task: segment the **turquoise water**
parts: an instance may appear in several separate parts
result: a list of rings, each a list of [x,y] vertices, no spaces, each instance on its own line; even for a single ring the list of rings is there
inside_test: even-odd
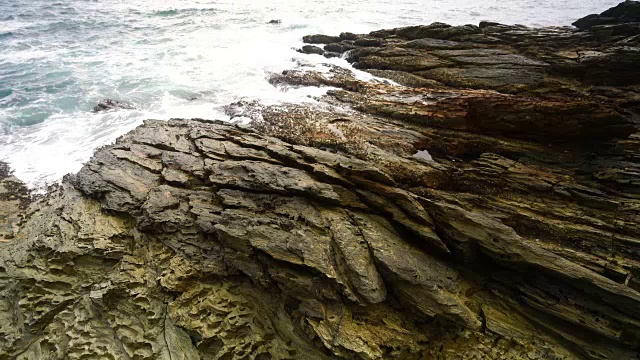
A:
[[[265,79],[269,73],[299,66],[300,61],[318,66],[327,60],[319,56],[302,56],[291,49],[300,45],[302,35],[313,33],[366,32],[376,29],[442,21],[454,24],[475,23],[485,19],[536,26],[549,25],[566,25],[586,14],[601,11],[616,4],[618,0],[455,0],[282,0],[260,1],[254,0],[216,1],[194,0],[100,0],[0,0],[0,160],[9,161],[18,176],[33,186],[41,186],[56,181],[69,172],[77,171],[97,147],[109,143],[147,118],[195,117],[226,119],[221,106],[240,99],[256,99],[266,103],[289,101],[312,101],[307,95],[321,93],[319,89],[301,89],[284,92],[269,85]],[[103,97],[131,102],[137,109],[95,114],[90,110]],[[348,66],[343,60],[333,59],[334,64]],[[281,19],[281,24],[267,24],[272,19]]]

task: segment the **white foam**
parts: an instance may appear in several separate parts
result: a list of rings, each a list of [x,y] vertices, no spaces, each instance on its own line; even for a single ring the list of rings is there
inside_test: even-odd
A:
[[[182,0],[108,0],[97,2],[60,1],[64,6],[53,5],[47,0],[5,0],[0,3],[0,13],[13,16],[14,20],[0,21],[0,33],[12,31],[18,35],[0,39],[0,89],[11,88],[15,93],[0,101],[0,123],[8,132],[0,136],[0,160],[8,161],[18,176],[32,186],[40,186],[59,180],[65,173],[77,171],[90,157],[96,148],[109,143],[149,118],[201,118],[226,120],[222,106],[240,100],[258,100],[266,105],[287,102],[310,102],[328,90],[316,88],[279,89],[266,81],[267,75],[300,66],[293,60],[298,60],[319,71],[329,71],[325,64],[350,67],[345,59],[302,55],[292,49],[302,45],[302,35],[321,33],[336,35],[343,31],[362,33],[378,29],[442,21],[455,24],[476,23],[484,19],[531,25],[569,24],[573,19],[614,6],[619,0],[583,0],[579,2],[567,0],[471,0],[460,2],[433,0],[267,0]],[[139,110],[125,110],[96,114],[91,111],[93,106],[104,97],[134,103]],[[371,74],[354,69],[357,78],[366,81],[382,81]],[[20,122],[38,120],[40,116],[49,116],[43,123],[16,128]],[[72,7],[76,10],[64,15],[58,8]],[[281,24],[267,24],[272,19],[281,19]]]

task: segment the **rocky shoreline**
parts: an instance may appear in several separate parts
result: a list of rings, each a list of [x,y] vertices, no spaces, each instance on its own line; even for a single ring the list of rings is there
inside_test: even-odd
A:
[[[251,119],[248,127],[198,119],[150,120],[110,146],[99,149],[89,163],[39,199],[29,199],[26,188],[2,165],[0,178],[0,359],[636,359],[640,358],[640,58],[640,2],[627,1],[606,12],[576,21],[576,27],[532,28],[484,22],[477,26],[436,24],[378,31],[368,34],[310,35],[300,52],[330,57],[341,56],[378,79],[363,83],[348,69],[333,67],[330,71],[290,70],[269,79],[277,87],[326,86],[333,88],[315,104],[264,105],[243,101],[226,107],[231,119]]]

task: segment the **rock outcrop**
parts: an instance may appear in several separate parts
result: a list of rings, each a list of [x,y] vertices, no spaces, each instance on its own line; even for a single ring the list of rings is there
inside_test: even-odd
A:
[[[637,26],[640,21],[640,2],[628,0],[621,3],[617,6],[606,11],[600,14],[592,14],[580,19],[573,23],[573,25],[582,30],[589,30],[596,26],[609,25],[617,25],[631,23],[637,28]]]
[[[13,176],[7,164],[0,162],[0,242],[8,242],[14,235],[24,217],[24,212],[28,206],[31,200],[28,188],[17,178]]]
[[[93,109],[94,112],[100,112],[112,110],[123,109],[135,109],[135,107],[128,103],[111,99],[104,99],[99,102]]]
[[[333,87],[318,103],[265,106],[253,101],[228,105],[229,116],[252,119],[249,128],[202,120],[148,121],[110,146],[99,149],[89,163],[33,203],[24,194],[24,187],[5,170],[0,175],[0,204],[12,211],[0,214],[3,236],[0,246],[0,359],[595,359],[638,359],[640,347],[640,95],[636,35],[599,37],[590,32],[564,28],[533,29],[484,22],[478,26],[429,25],[359,34],[306,36],[305,42],[324,45],[324,56],[344,55],[357,67],[393,81],[360,82],[348,69],[332,68],[328,73],[300,68],[272,76],[270,82],[278,87],[317,86]]]

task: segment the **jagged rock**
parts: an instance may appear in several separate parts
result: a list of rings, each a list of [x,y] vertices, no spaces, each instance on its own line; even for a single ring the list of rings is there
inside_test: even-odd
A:
[[[389,70],[367,69],[366,71],[371,74],[382,78],[389,79],[399,84],[410,87],[427,88],[439,88],[443,87],[443,84],[435,80],[428,79],[409,73],[401,71],[395,70]]]
[[[299,52],[307,54],[315,54],[322,55],[326,52],[321,48],[316,46],[308,45],[304,45],[299,51]]]
[[[356,46],[367,47],[379,47],[384,45],[384,42],[379,39],[373,38],[360,38],[355,40],[353,44]]]
[[[336,43],[341,41],[342,39],[339,37],[334,36],[330,36],[318,34],[319,35],[312,35],[304,36],[303,39],[304,42],[310,44],[321,44]]]
[[[344,32],[340,34],[339,37],[344,40],[356,40],[360,37],[358,35],[353,33],[348,32]]]
[[[272,75],[269,82],[285,90],[290,86],[333,86],[317,103],[263,105],[255,101],[233,103],[224,109],[233,121],[249,123],[250,128],[200,120],[150,121],[97,152],[77,174],[68,176],[43,198],[32,200],[23,185],[2,165],[0,172],[0,296],[0,359],[433,359],[636,359],[640,348],[640,261],[639,104],[633,37],[628,31],[593,27],[590,33],[561,28],[534,29],[485,22],[479,27],[436,24],[337,37],[311,36],[304,41],[328,44],[327,52],[348,52],[346,58],[378,76],[387,76],[399,83],[358,80],[351,71],[333,66],[326,72],[295,70]]]
[[[333,91],[329,95],[342,102],[349,103],[362,112],[394,118],[440,128],[466,130],[481,134],[510,137],[549,143],[560,142],[597,141],[628,136],[636,131],[630,119],[612,109],[604,107],[593,101],[549,100],[542,101],[534,98],[511,96],[491,91],[481,90],[465,90],[434,88],[428,89],[409,89],[392,85],[369,85],[358,81],[352,76],[342,73],[340,77],[336,76],[328,77],[316,72],[288,72],[277,78],[280,83],[315,86],[328,85],[342,88],[348,91]]]
[[[573,358],[571,345],[587,341],[578,336],[557,338],[563,320],[577,327],[604,334],[613,343],[589,344],[589,355],[632,356],[628,346],[635,346],[639,322],[629,315],[640,302],[639,293],[519,236],[513,228],[490,215],[462,208],[475,203],[431,193],[429,198],[396,187],[401,174],[386,172],[354,157],[290,144],[233,126],[184,120],[151,121],[102,150],[76,175],[67,178],[62,186],[37,203],[0,259],[3,269],[3,297],[26,300],[9,302],[1,314],[7,321],[2,328],[4,353],[71,357],[82,354],[122,357],[162,357],[180,353],[190,359],[230,357],[265,354],[273,358],[328,358],[326,351],[342,357],[381,358],[428,354],[435,346],[461,350],[448,329],[457,323],[472,332],[483,327],[478,305],[482,303],[489,332],[466,337],[477,346],[459,354],[497,356],[479,345],[503,336],[516,342],[498,351],[514,358]],[[561,290],[569,299],[566,303],[537,305],[541,292]],[[489,311],[488,305],[523,313],[516,321]],[[508,302],[511,290],[528,299],[524,306]],[[11,317],[16,313],[32,320],[25,329]],[[43,334],[28,344],[21,339],[36,330]],[[535,279],[519,279],[534,267],[540,275]],[[533,340],[545,345],[543,353],[532,351]],[[489,291],[476,289],[476,281],[489,282]],[[50,259],[60,246],[66,249],[60,258]],[[534,323],[553,330],[537,334]],[[497,164],[500,158],[486,157],[487,164]],[[319,343],[304,335],[310,332],[317,335]],[[413,162],[414,171],[429,165]],[[506,161],[506,169],[517,169],[512,161]],[[59,337],[59,328],[67,328],[66,337]],[[420,316],[407,319],[409,309]],[[87,327],[84,333],[69,324]],[[399,163],[389,152],[387,161]],[[47,233],[52,223],[59,231]],[[404,179],[404,186],[417,184]],[[435,318],[436,324],[422,321]]]
[[[101,101],[94,107],[93,111],[95,112],[99,112],[117,109],[136,109],[133,105],[123,102],[115,100],[109,99],[105,99]]]
[[[351,88],[351,85],[358,86],[362,83],[357,81],[350,71],[339,67],[334,66],[329,70],[330,76],[325,76],[323,73],[315,71],[295,70],[286,70],[279,74],[272,74],[268,79],[269,83],[275,86],[281,85],[292,86],[333,86],[343,88]]]
[[[9,167],[6,163],[0,162],[0,242],[8,241],[8,239],[12,238],[22,218],[22,214],[31,201],[30,192],[24,184],[11,173]]]
[[[588,30],[595,26],[601,25],[636,22],[640,22],[640,2],[630,0],[626,0],[615,7],[607,10],[600,14],[592,14],[580,19],[572,24],[581,30]]]
[[[454,41],[429,38],[423,38],[415,40],[406,42],[403,46],[408,48],[421,49],[427,49],[432,50],[443,49],[447,50],[452,49],[459,49],[470,48],[469,44],[466,44]]]
[[[261,106],[259,102],[254,100],[252,101],[247,101],[241,100],[224,106],[224,110],[225,114],[229,116],[229,121],[233,123],[241,123],[247,120],[259,118],[261,114],[263,106]]]
[[[579,92],[575,85],[557,82],[558,77],[588,85],[604,85],[608,86],[637,85],[640,76],[637,72],[638,54],[637,38],[639,33],[637,21],[632,23],[637,1],[628,1],[611,10],[612,18],[597,26],[589,26],[590,32],[583,32],[567,27],[557,27],[533,29],[518,25],[505,25],[483,21],[479,27],[471,25],[453,26],[441,23],[377,31],[351,38],[315,35],[308,38],[309,42],[326,44],[325,51],[340,53],[358,69],[397,71],[404,72],[453,87],[488,88],[511,93],[534,91],[553,92],[561,85],[563,93],[568,86]]]
[[[627,38],[640,34],[640,22],[636,23],[632,23],[609,25],[600,25],[592,27],[591,29],[597,41],[602,42],[622,41]]]
[[[329,58],[337,58],[341,57],[341,54],[336,52],[324,52],[324,57]]]

